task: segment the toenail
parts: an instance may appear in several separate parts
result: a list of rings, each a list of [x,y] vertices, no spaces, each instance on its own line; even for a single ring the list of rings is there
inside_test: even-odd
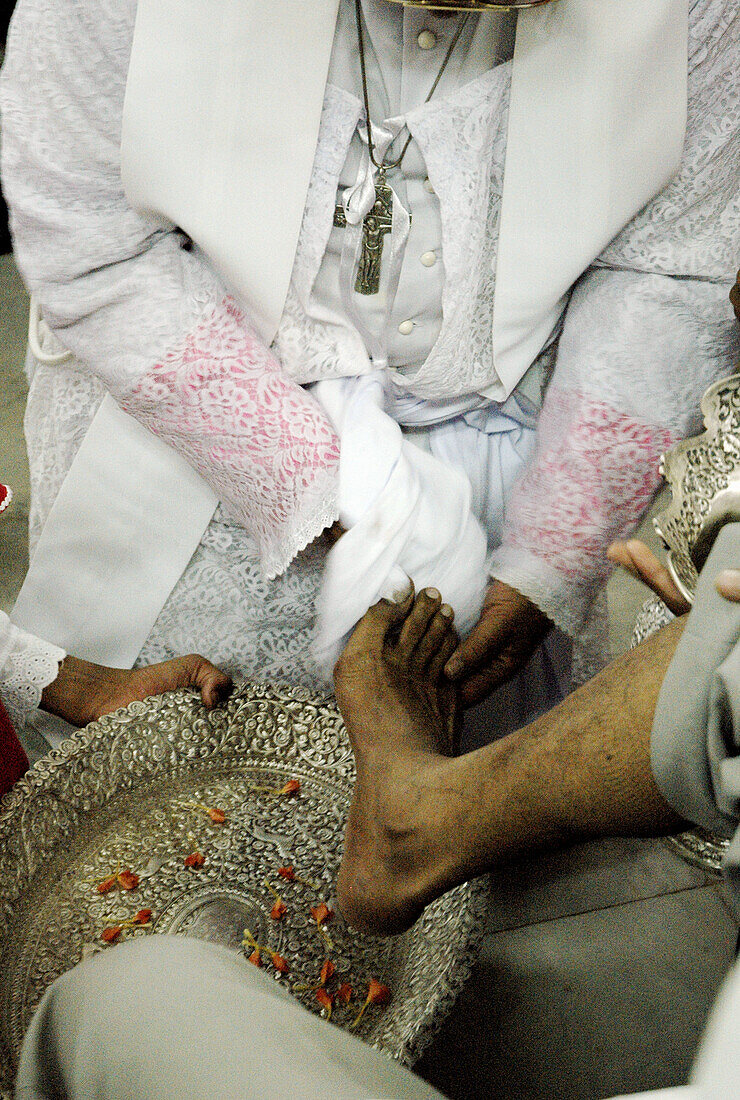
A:
[[[399,589],[394,592],[392,598],[395,603],[401,604],[405,602],[410,595],[412,590],[411,585],[409,585],[404,589]]]
[[[443,604],[440,609],[440,614],[448,619],[452,619],[454,612],[453,608],[449,605]]]
[[[451,679],[457,678],[463,670],[463,663],[461,659],[453,656],[447,663],[444,670],[446,676]]]
[[[433,588],[425,588],[425,594],[428,598],[432,600],[436,600],[440,598],[440,593],[437,589]]]

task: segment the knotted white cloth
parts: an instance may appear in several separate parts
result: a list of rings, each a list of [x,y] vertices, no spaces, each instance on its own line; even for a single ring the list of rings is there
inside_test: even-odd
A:
[[[417,590],[429,586],[437,587],[454,609],[457,629],[463,635],[471,629],[480,614],[486,585],[487,538],[472,509],[470,481],[458,470],[419,448],[402,435],[400,425],[385,412],[389,398],[387,372],[381,370],[352,379],[328,379],[317,384],[313,391],[328,414],[341,441],[339,500],[340,520],[347,530],[328,555],[318,605],[319,617],[315,656],[322,669],[328,673],[338,657],[349,633],[367,609],[381,597],[390,597],[413,581]]]

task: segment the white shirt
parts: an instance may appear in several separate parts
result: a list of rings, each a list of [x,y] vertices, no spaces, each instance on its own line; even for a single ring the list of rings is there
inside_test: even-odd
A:
[[[421,365],[428,356],[440,332],[442,321],[442,299],[445,277],[440,206],[429,181],[425,161],[416,141],[412,139],[399,167],[388,173],[388,181],[411,218],[408,236],[396,260],[398,284],[395,294],[388,294],[392,256],[391,238],[386,236],[383,249],[380,291],[375,295],[355,294],[351,278],[349,287],[352,310],[385,353],[390,367]],[[384,0],[362,0],[368,93],[374,141],[389,127],[400,130],[384,158],[391,162],[399,156],[409,135],[403,124],[405,113],[424,104],[465,14],[448,15],[391,4]],[[439,100],[513,55],[515,20],[510,13],[469,15],[433,96]],[[354,0],[342,0],[329,73],[329,82],[362,100],[362,85]],[[339,292],[342,249],[349,247],[345,229],[333,229],[314,287],[314,298],[319,307],[347,314]],[[368,160],[363,117],[355,132],[339,180],[337,206],[341,206],[343,193],[362,176]]]

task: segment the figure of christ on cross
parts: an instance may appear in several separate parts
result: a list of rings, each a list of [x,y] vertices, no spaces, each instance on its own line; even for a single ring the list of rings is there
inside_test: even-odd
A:
[[[376,200],[363,222],[362,237],[362,253],[360,259],[354,288],[356,293],[368,296],[378,294],[380,287],[381,263],[385,236],[391,232],[393,221],[393,192],[386,182],[384,173],[380,172],[375,184]],[[346,215],[342,206],[336,206],[333,226],[344,229],[347,225]]]

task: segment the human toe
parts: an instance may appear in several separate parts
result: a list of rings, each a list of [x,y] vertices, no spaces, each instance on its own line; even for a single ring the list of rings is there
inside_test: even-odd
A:
[[[443,604],[430,620],[427,629],[421,637],[412,656],[412,664],[415,670],[420,674],[427,671],[431,663],[436,659],[437,655],[451,635],[455,635],[453,624],[454,618],[454,611],[449,605]]]
[[[433,682],[437,682],[442,676],[445,665],[456,649],[460,640],[454,625],[451,624],[437,651],[432,658],[427,671],[429,677]]]
[[[365,657],[374,654],[380,656],[389,632],[396,630],[413,608],[414,598],[413,585],[406,594],[400,593],[399,601],[381,600],[371,607],[357,624],[334,668],[334,680],[341,678],[350,665],[354,665],[358,657]]]
[[[410,662],[415,651],[421,640],[427,632],[431,622],[441,607],[441,596],[437,589],[431,588],[425,588],[417,596],[412,607],[404,621],[394,648],[395,656],[403,661]]]

